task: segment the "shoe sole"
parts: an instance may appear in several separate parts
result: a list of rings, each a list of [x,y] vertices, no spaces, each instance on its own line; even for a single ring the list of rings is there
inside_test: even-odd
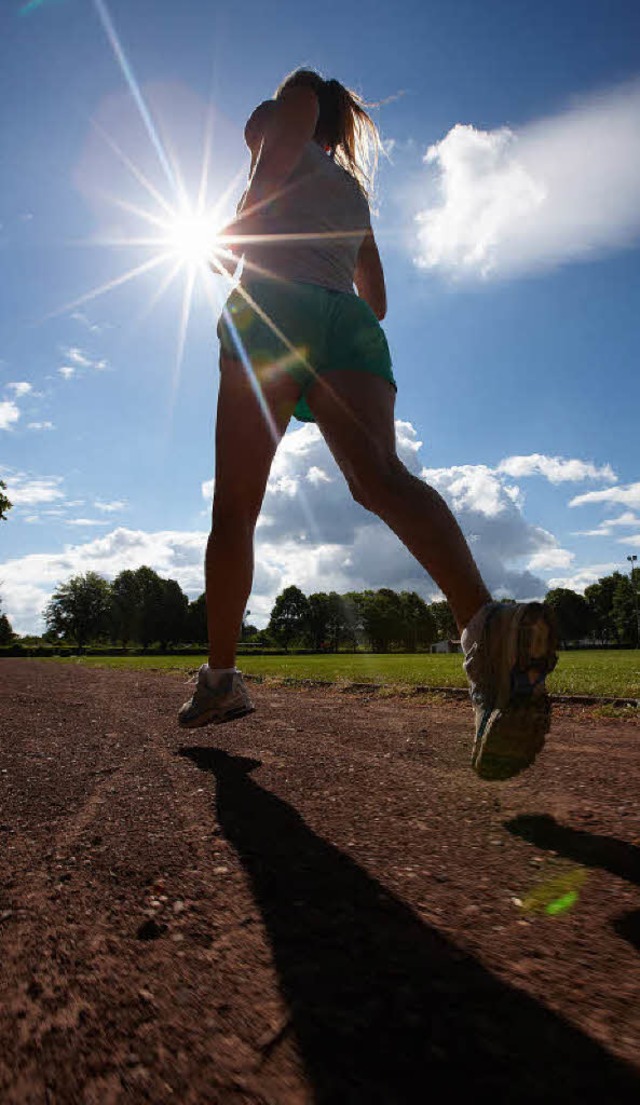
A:
[[[513,777],[530,766],[543,747],[551,723],[551,703],[543,681],[556,665],[557,632],[553,611],[542,603],[529,603],[513,619],[495,660],[497,692],[497,700],[492,710],[487,710],[478,729],[472,756],[472,766],[481,779],[502,780]],[[540,674],[540,683],[536,688],[530,684],[527,673],[537,669]]]
[[[532,699],[516,699],[503,711],[494,709],[487,719],[482,736],[476,744],[472,766],[480,778],[492,781],[500,781],[515,777],[533,764],[538,754],[542,751],[551,722],[551,702],[548,695],[543,693]]]
[[[256,708],[253,706],[249,707],[244,707],[228,712],[223,716],[218,715],[213,711],[206,712],[192,720],[184,720],[179,717],[178,720],[180,726],[186,728],[198,728],[213,724],[222,724],[233,721],[246,716],[254,712]]]

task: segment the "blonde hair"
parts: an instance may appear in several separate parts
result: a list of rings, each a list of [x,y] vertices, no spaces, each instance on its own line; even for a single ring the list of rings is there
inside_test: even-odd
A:
[[[353,176],[366,196],[371,196],[381,143],[377,126],[365,109],[368,105],[359,94],[333,79],[327,80],[313,70],[297,69],[287,76],[279,86],[275,94],[276,99],[288,88],[302,85],[313,88],[318,98],[319,115],[314,138],[323,143],[337,163]]]

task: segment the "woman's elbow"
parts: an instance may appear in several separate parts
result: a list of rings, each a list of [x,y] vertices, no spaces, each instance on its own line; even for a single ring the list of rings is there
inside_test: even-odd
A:
[[[356,290],[359,296],[363,298],[380,322],[385,318],[387,311],[387,305],[386,288],[383,281],[375,281],[366,279],[365,275],[357,271],[354,280]]]
[[[386,292],[382,292],[370,298],[369,303],[378,321],[383,321],[386,316],[387,310],[387,305]]]

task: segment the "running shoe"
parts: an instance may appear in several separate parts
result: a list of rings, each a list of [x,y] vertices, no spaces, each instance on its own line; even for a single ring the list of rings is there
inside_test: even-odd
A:
[[[531,765],[542,748],[551,722],[551,705],[545,684],[546,677],[557,664],[557,636],[553,611],[545,604],[533,602],[517,604],[493,603],[489,605],[476,640],[464,642],[465,652],[464,668],[470,685],[470,692],[475,714],[475,737],[471,765],[483,779],[502,780],[513,777]]]
[[[253,712],[255,708],[250,699],[241,673],[236,671],[221,676],[218,684],[214,688],[210,685],[206,675],[208,666],[204,663],[198,672],[195,691],[190,701],[183,704],[177,716],[180,726],[192,728],[213,724],[220,724],[240,718]]]

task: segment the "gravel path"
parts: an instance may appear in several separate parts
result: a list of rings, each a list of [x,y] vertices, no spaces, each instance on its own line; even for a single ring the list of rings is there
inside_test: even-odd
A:
[[[183,732],[175,724],[176,709],[191,692],[178,677],[7,659],[0,661],[0,1101],[5,1105],[109,1105],[120,1102],[195,1105],[413,1105],[487,1094],[497,1103],[639,1102],[640,1089],[640,938],[639,722],[604,719],[585,707],[558,706],[547,748],[530,772],[506,784],[485,784],[469,771],[470,711],[465,703],[255,685],[256,714],[227,726]]]

